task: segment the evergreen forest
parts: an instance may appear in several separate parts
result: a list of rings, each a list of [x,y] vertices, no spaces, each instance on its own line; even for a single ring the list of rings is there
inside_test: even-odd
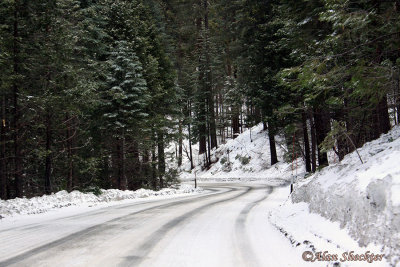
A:
[[[212,150],[261,122],[268,131],[272,166],[278,162],[275,139],[284,138],[288,150],[287,161],[301,156],[309,173],[328,165],[327,152],[333,151],[339,159],[389,130],[400,121],[400,1],[366,0],[354,1],[340,0],[0,0],[0,198],[32,197],[64,190],[96,191],[100,188],[137,189],[141,188],[160,189],[176,183],[183,159],[189,159],[193,168],[199,164],[206,170],[213,163]],[[201,162],[194,162],[194,148],[201,156]],[[168,146],[174,146],[174,153],[166,152]]]

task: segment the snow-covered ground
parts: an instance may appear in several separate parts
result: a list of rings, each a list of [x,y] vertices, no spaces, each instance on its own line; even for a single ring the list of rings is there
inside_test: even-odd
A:
[[[241,267],[314,266],[302,260],[302,250],[293,246],[272,224],[267,223],[268,211],[280,204],[288,194],[280,189],[257,183],[240,184],[218,183],[200,184],[205,189],[203,194],[191,195],[185,197],[124,204],[70,215],[62,208],[63,215],[56,218],[49,213],[28,216],[26,220],[14,222],[0,221],[0,266],[158,266],[163,267],[170,266],[229,267],[234,266]],[[36,220],[30,219],[37,216]]]
[[[201,181],[230,181],[239,179],[242,181],[269,181],[273,182],[276,178],[281,179],[290,180],[292,175],[297,175],[304,174],[305,170],[303,162],[299,160],[289,163],[284,162],[283,158],[286,148],[281,138],[277,138],[277,152],[279,163],[271,167],[270,162],[270,151],[268,137],[268,132],[263,130],[263,123],[246,130],[235,139],[229,139],[225,144],[221,144],[218,148],[213,150],[211,154],[211,161],[214,162],[209,170],[202,170],[203,157],[198,155],[198,145],[193,145],[193,152],[195,167],[196,168],[190,171],[190,161],[184,156],[181,178],[181,180],[193,180],[195,176]]]
[[[101,190],[101,194],[97,196],[92,193],[83,193],[79,191],[74,191],[69,193],[66,191],[61,191],[54,194],[30,198],[18,198],[5,201],[0,199],[0,219],[12,217],[14,218],[19,216],[37,214],[51,212],[55,212],[64,209],[60,212],[67,212],[81,210],[85,210],[86,207],[92,208],[96,207],[99,208],[124,203],[128,203],[143,200],[144,198],[149,199],[162,199],[183,196],[203,192],[200,188],[195,189],[192,185],[183,184],[176,188],[168,188],[157,191],[142,189],[134,191],[127,190],[125,191],[115,189]],[[69,210],[65,211],[67,207]]]
[[[400,166],[397,162],[400,157],[400,127],[396,127],[389,133],[372,142],[364,145],[359,152],[364,163],[363,165],[355,152],[347,155],[341,163],[333,153],[328,153],[330,166],[303,180],[305,172],[301,158],[292,163],[283,163],[283,155],[286,149],[278,137],[277,146],[279,163],[271,167],[268,136],[260,124],[222,145],[212,152],[212,167],[207,170],[201,169],[202,159],[197,153],[197,146],[194,146],[195,169],[190,171],[190,162],[186,159],[183,166],[182,180],[193,180],[195,173],[199,181],[255,181],[273,185],[282,184],[296,176],[295,193],[280,206],[269,212],[269,221],[296,246],[306,250],[327,252],[341,256],[344,253],[354,251],[360,255],[369,251],[376,255],[385,254],[385,259],[375,262],[373,266],[400,266]],[[356,262],[340,262],[340,256],[338,261],[331,261],[326,264],[341,263],[342,266],[365,266],[366,261]],[[287,187],[281,192],[289,192]]]
[[[340,255],[344,252],[353,250],[360,254],[369,251],[376,254],[385,254],[385,260],[390,262],[392,266],[400,266],[400,166],[399,162],[400,154],[400,127],[395,127],[392,131],[371,142],[364,145],[359,152],[364,163],[363,165],[355,152],[348,155],[341,162],[325,168],[308,178],[299,181],[295,186],[295,190],[290,199],[270,214],[270,221],[291,238],[307,247],[315,248],[318,252],[327,250],[331,253],[336,253]],[[366,262],[357,263],[365,267]],[[356,266],[356,262],[352,262],[350,266]],[[385,266],[383,261],[380,266]]]

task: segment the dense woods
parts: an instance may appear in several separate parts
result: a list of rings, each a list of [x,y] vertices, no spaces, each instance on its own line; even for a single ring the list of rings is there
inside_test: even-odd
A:
[[[333,150],[339,159],[398,124],[400,117],[400,1],[365,0],[356,2],[335,0],[107,0],[1,0],[0,5],[0,92],[1,114],[0,195],[2,199],[43,194],[63,190],[94,190],[98,188],[136,189],[142,187],[158,189],[175,182],[177,172],[165,162],[172,156],[180,167],[185,156],[193,166],[200,164],[207,169],[212,163],[211,151],[229,138],[234,138],[247,128],[262,122],[268,131],[272,166],[278,161],[275,140],[281,137],[290,149],[287,159],[301,155],[310,173],[328,164],[327,152]],[[193,147],[197,143],[202,162],[194,162]],[[164,149],[171,144],[176,144],[176,155],[166,154]]]

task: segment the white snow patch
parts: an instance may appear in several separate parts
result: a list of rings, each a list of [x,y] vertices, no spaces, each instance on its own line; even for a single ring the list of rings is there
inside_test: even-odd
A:
[[[104,203],[117,203],[126,200],[130,200],[146,198],[159,198],[171,196],[178,196],[202,192],[203,190],[200,188],[195,189],[192,185],[183,184],[176,188],[167,188],[157,191],[142,189],[134,191],[126,190],[124,191],[116,189],[101,190],[101,194],[97,196],[92,193],[83,193],[79,191],[74,191],[69,193],[66,191],[62,191],[49,195],[44,195],[40,197],[26,198],[19,198],[3,201],[5,200],[0,200],[0,219],[18,215],[22,215],[37,214],[72,206],[83,207],[90,207]]]
[[[340,245],[340,250],[347,249],[355,250],[360,248],[364,251],[370,250],[377,254],[382,251],[393,266],[400,266],[400,165],[398,161],[400,157],[400,127],[396,126],[387,134],[383,135],[378,139],[366,144],[358,150],[365,164],[361,164],[360,160],[355,152],[348,155],[339,163],[326,167],[312,176],[297,183],[292,198],[272,214],[271,219],[277,227],[285,229],[298,240],[312,239],[302,235],[306,233],[312,233],[317,236],[322,236],[329,239],[332,244]],[[357,243],[351,241],[346,235],[357,241]],[[325,249],[325,245],[321,247]]]
[[[268,135],[268,132],[263,130],[263,125],[261,123],[249,129],[246,130],[235,139],[230,139],[224,144],[220,144],[218,148],[211,151],[211,160],[212,164],[209,170],[202,169],[204,159],[204,155],[198,155],[198,145],[193,145],[194,169],[190,171],[190,161],[185,157],[182,166],[183,171],[179,178],[182,180],[193,180],[195,177],[201,181],[227,181],[231,182],[236,180],[245,181],[269,181],[274,182],[278,178],[281,180],[290,180],[292,176],[303,176],[305,172],[304,162],[299,158],[292,163],[284,163],[283,156],[287,150],[281,137],[276,136],[276,147],[279,162],[271,167],[271,160]]]
[[[303,202],[299,203],[292,203],[288,200],[284,205],[270,212],[269,217],[270,222],[287,235],[294,245],[303,251],[326,252],[332,255],[337,255],[338,260],[334,261],[329,261],[323,262],[323,265],[334,266],[335,263],[340,263],[340,266],[378,266],[382,267],[391,265],[385,259],[369,263],[365,261],[348,261],[340,262],[340,259],[344,259],[342,254],[353,252],[353,254],[365,254],[368,250],[370,254],[385,254],[382,250],[381,246],[370,244],[365,247],[360,246],[349,234],[347,230],[340,227],[340,223],[330,221],[318,214],[309,212],[309,205]]]

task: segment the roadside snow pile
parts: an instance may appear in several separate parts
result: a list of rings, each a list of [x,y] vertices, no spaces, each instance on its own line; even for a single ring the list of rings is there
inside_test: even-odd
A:
[[[46,195],[39,197],[34,197],[29,199],[25,198],[19,198],[3,201],[5,200],[0,200],[0,219],[16,215],[22,215],[44,213],[48,211],[71,206],[92,206],[100,203],[104,203],[125,200],[152,197],[168,196],[195,193],[200,193],[202,189],[196,189],[190,185],[180,185],[179,189],[168,188],[157,191],[142,189],[131,191],[128,190],[124,191],[115,189],[101,190],[101,194],[97,196],[92,193],[83,193],[78,191],[74,191],[70,193],[66,191],[61,191],[51,195]]]
[[[284,229],[297,240],[303,239],[296,232],[295,228],[304,228],[310,231],[306,218],[310,219],[310,212],[315,213],[339,224],[341,228],[345,228],[350,236],[357,241],[359,246],[363,247],[373,244],[380,246],[387,259],[394,265],[400,266],[400,166],[399,162],[400,156],[400,127],[395,127],[392,131],[371,142],[364,145],[359,151],[364,164],[361,163],[359,158],[355,152],[348,155],[339,163],[325,168],[314,175],[298,183],[290,200],[270,215],[271,221],[279,228]],[[315,220],[311,219],[310,224],[315,224]],[[313,233],[318,237],[318,233]]]
[[[292,165],[283,161],[283,156],[286,149],[282,142],[277,138],[276,146],[279,163],[271,167],[270,163],[271,161],[268,134],[268,132],[263,130],[263,125],[261,123],[245,131],[236,138],[228,140],[226,144],[222,144],[211,152],[211,161],[213,164],[209,170],[202,170],[201,167],[203,160],[203,155],[198,155],[197,146],[193,146],[194,150],[195,168],[190,172],[190,161],[185,159],[183,167],[184,172],[180,175],[181,180],[187,180],[194,179],[194,172],[199,180],[214,180],[219,181],[224,180],[231,181],[237,179],[248,181],[256,179],[260,180],[272,179],[277,178],[289,180],[292,174],[296,174],[304,173],[304,166],[303,161],[299,160]]]
[[[120,201],[121,200],[130,199],[145,198],[155,196],[166,196],[171,195],[186,194],[193,193],[198,192],[196,193],[203,191],[200,189],[195,189],[192,185],[182,184],[179,189],[169,188],[161,189],[160,191],[156,191],[144,189],[140,189],[135,191],[130,191],[128,190],[124,191],[116,189],[102,190],[102,194],[99,196],[100,202]]]

